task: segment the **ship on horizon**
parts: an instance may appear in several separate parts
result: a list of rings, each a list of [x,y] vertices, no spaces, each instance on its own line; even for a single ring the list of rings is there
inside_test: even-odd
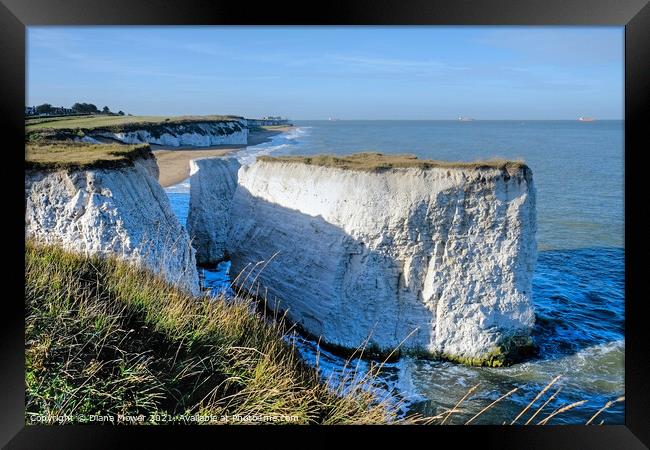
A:
[[[474,119],[467,117],[462,116],[458,116],[458,119],[456,120],[464,122],[473,121]]]
[[[577,120],[580,122],[592,122],[596,120],[595,118],[580,116]]]

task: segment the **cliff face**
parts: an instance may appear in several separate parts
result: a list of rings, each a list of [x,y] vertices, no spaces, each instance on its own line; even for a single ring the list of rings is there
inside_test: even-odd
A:
[[[369,343],[389,352],[404,340],[401,348],[422,351],[473,364],[501,364],[507,351],[526,342],[534,321],[531,297],[531,280],[536,258],[536,225],[535,192],[531,171],[525,166],[512,170],[493,168],[402,168],[376,172],[340,169],[299,163],[259,161],[251,166],[240,168],[238,186],[232,202],[232,225],[226,248],[232,260],[232,273],[236,275],[249,264],[266,261],[265,269],[247,278],[255,279],[268,291],[269,302],[279,301],[279,309],[288,309],[288,316],[311,333],[329,343],[352,349]]]
[[[136,159],[131,166],[106,169],[43,171],[29,170],[25,176],[25,235],[41,242],[61,244],[64,248],[86,254],[113,254],[162,274],[167,280],[195,294],[199,294],[199,282],[195,262],[195,255],[186,232],[171,211],[168,199],[157,181],[158,169],[154,159],[150,158]]]
[[[240,165],[235,158],[204,158],[190,161],[190,171],[191,179],[189,212],[187,226],[194,247],[197,251],[197,263],[202,264],[209,264],[218,262],[225,258],[225,245],[230,226],[230,218],[232,199],[237,186],[237,175]]]
[[[33,130],[27,132],[27,139],[33,141],[67,141],[71,140],[89,143],[100,143],[97,139],[108,138],[128,144],[142,144],[146,143],[170,146],[201,146],[224,145],[247,145],[249,130],[245,119],[240,120],[167,122],[155,123],[129,123],[118,125],[97,127],[90,129],[73,129],[69,128]]]
[[[124,143],[131,144],[148,143],[169,146],[207,146],[228,144],[233,145],[247,145],[248,129],[245,124],[237,121],[225,121],[223,122],[204,122],[181,124],[173,124],[139,125],[134,130],[127,127],[122,130],[101,130],[91,133],[91,137],[106,137],[119,140]]]

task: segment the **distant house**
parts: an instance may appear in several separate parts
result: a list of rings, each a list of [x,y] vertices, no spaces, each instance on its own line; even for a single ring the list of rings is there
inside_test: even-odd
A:
[[[61,107],[55,107],[52,114],[55,115],[69,115],[77,113],[72,109],[70,108]]]
[[[51,111],[47,113],[37,113],[37,106],[25,106],[25,116],[51,116],[70,115],[74,115],[78,114],[74,109],[68,108],[60,106],[61,107],[52,107]]]
[[[280,116],[265,116],[260,119],[247,119],[248,126],[268,126],[287,125],[289,122],[288,118],[283,118]]]

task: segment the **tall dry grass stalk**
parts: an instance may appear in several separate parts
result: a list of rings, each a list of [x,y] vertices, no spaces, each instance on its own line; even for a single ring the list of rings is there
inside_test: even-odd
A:
[[[519,389],[515,388],[503,395],[496,400],[491,403],[481,410],[466,422],[465,421],[465,425],[468,425],[485,412],[490,409],[494,406],[499,402],[514,393]]]
[[[477,389],[478,385],[471,387],[453,408],[444,413],[428,419],[426,423],[433,423],[437,420],[439,425],[444,425],[451,416],[458,411],[459,405],[468,399],[471,395]],[[546,425],[554,418],[561,414],[588,403],[586,399],[562,406],[556,409],[545,417],[537,422],[536,425]],[[510,423],[512,426],[531,409],[532,405],[544,395],[550,388],[554,384],[562,377],[558,375],[546,385],[534,398],[531,402],[526,405]],[[519,388],[514,388],[507,393],[503,395],[482,409],[465,422],[465,425],[469,425],[496,405],[519,390]],[[523,425],[529,425],[533,424],[533,419],[539,415],[551,401],[555,399],[562,389],[560,386],[527,420]],[[622,396],[614,400],[609,401],[592,416],[584,425],[590,425],[600,414],[608,409],[616,403],[624,401],[624,397]],[[502,423],[507,426],[507,421]]]
[[[561,375],[558,375],[541,390],[538,394],[513,420],[509,425],[514,425],[517,420],[526,413],[539,398],[541,398],[544,393],[554,384],[561,378]]]
[[[562,389],[562,387],[560,387],[546,400],[542,406],[538,408],[536,412],[525,422],[525,425],[529,425],[533,420],[559,393]]]
[[[445,416],[440,425],[444,425],[446,421],[450,418],[452,414],[456,412],[461,403],[475,391],[479,386],[479,384],[477,384],[468,390],[468,391],[457,403]]]
[[[616,399],[608,402],[593,415],[586,423],[586,425],[590,425],[594,420],[597,417],[603,412],[609,408],[616,403],[625,401],[625,396],[621,396]]]

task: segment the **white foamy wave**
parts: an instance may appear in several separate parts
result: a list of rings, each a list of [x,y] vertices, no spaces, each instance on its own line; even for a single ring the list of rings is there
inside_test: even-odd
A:
[[[177,184],[164,188],[165,192],[170,193],[189,193],[190,191],[190,178],[188,178]]]
[[[397,375],[403,370],[402,359],[395,362],[384,362],[379,377],[369,377],[371,362],[365,359],[353,358],[348,358],[336,355],[322,348],[318,343],[294,333],[285,336],[285,340],[296,348],[304,362],[316,369],[322,380],[335,390],[341,389],[343,393],[348,392],[353,386],[358,384],[365,390],[372,392],[379,401],[384,400],[399,410],[401,415],[406,414],[410,404],[414,401],[422,399],[401,390],[398,384],[399,380]]]
[[[296,127],[298,128],[293,128],[292,130],[282,134],[278,137],[283,137],[290,140],[295,139],[302,136],[307,135],[312,127]]]
[[[268,155],[289,147],[289,144],[279,144],[281,145],[270,146],[266,146],[262,147],[258,146],[250,147],[246,150],[242,151],[235,155],[240,164],[245,165],[249,165],[255,162],[257,157],[264,155]]]
[[[242,165],[249,165],[255,162],[259,156],[285,152],[291,147],[297,144],[296,140],[308,134],[311,127],[298,127],[291,130],[272,137],[270,142],[269,142],[247,147],[234,155]]]
[[[566,384],[582,389],[588,388],[600,392],[619,392],[624,384],[624,355],[625,347],[624,340],[617,340],[584,348],[573,354],[557,358],[547,359],[539,361],[531,361],[505,368],[497,369],[502,374],[520,381],[534,382],[543,384],[556,375],[562,375],[566,380]]]

